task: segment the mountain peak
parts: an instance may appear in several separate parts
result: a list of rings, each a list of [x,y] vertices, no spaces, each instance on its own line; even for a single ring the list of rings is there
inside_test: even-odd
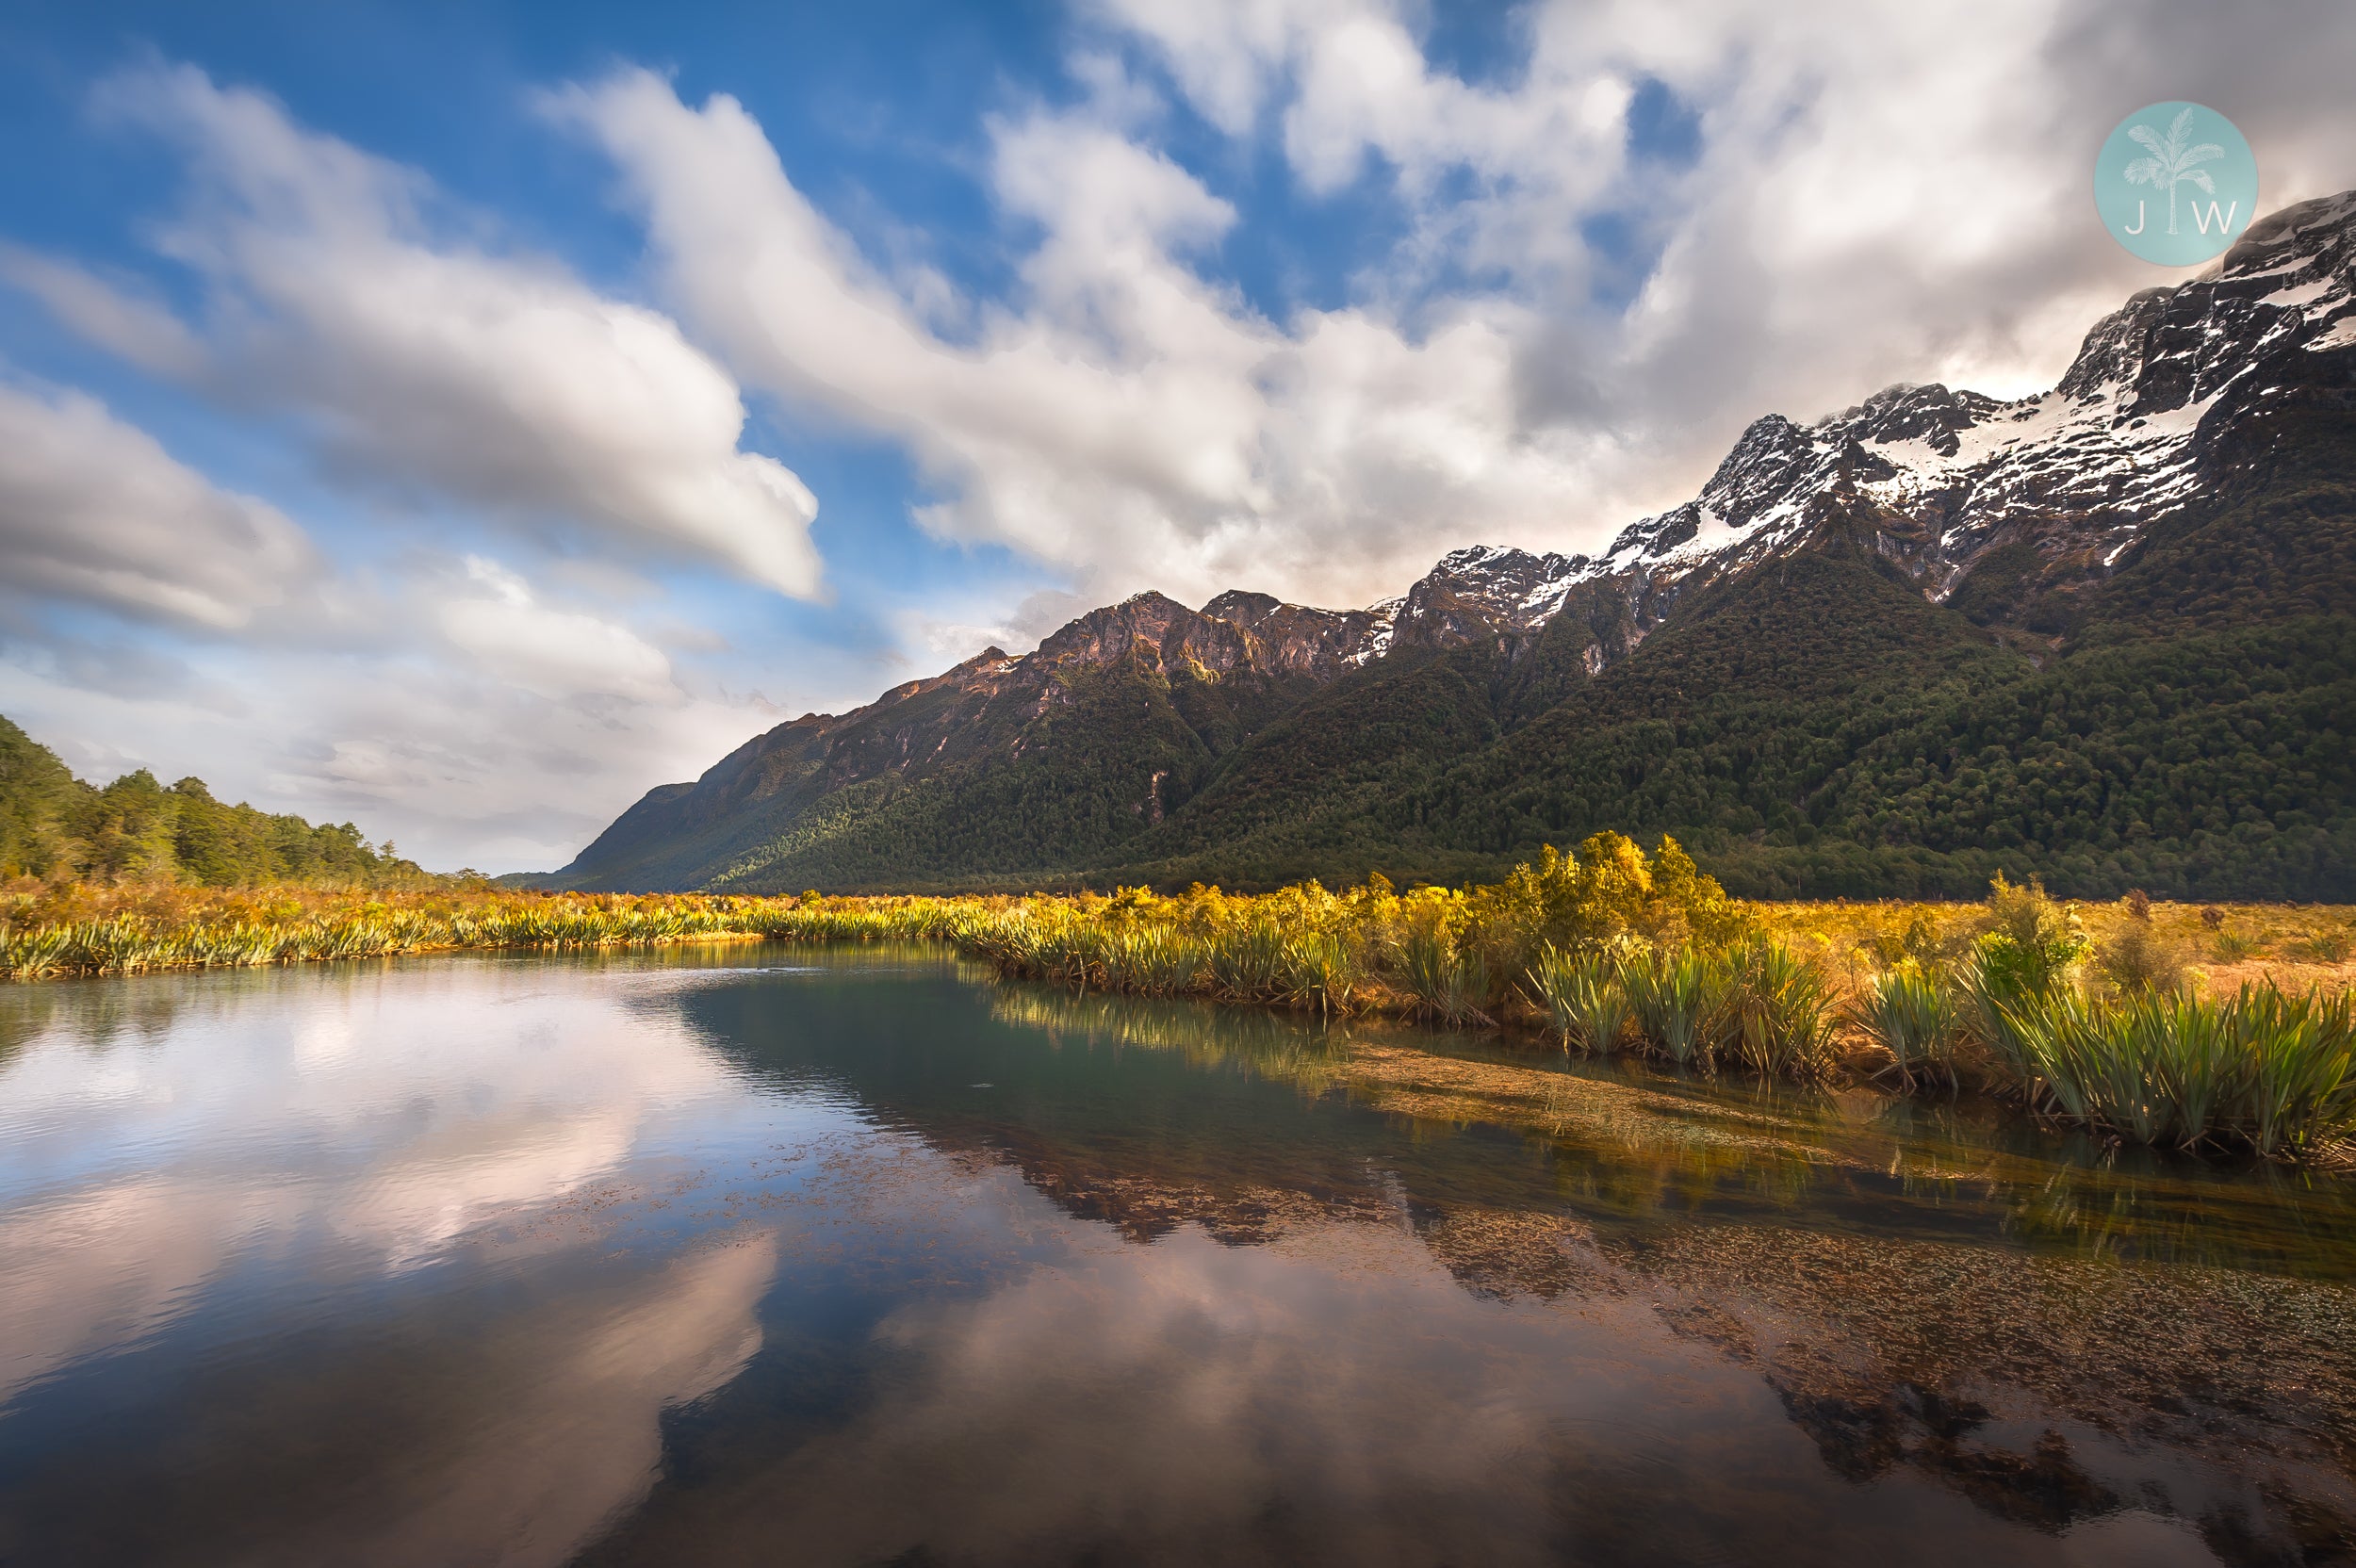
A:
[[[1204,604],[1200,613],[1248,625],[1252,624],[1282,607],[1282,602],[1273,596],[1243,590],[1226,590]]]
[[[2294,204],[2254,220],[2219,261],[2217,270],[2219,281],[2232,281],[2274,271],[2289,260],[2324,257],[2337,248],[2341,266],[2346,264],[2348,245],[2356,235],[2356,188],[2344,192]]]
[[[2291,205],[2254,223],[2211,276],[2138,292],[2088,331],[2070,368],[2049,394],[2007,402],[1938,384],[1895,384],[1805,429],[1772,414],[1750,424],[1694,500],[1628,525],[1612,542],[1603,569],[1644,572],[1659,594],[1798,548],[1822,518],[1861,519],[1881,553],[1943,598],[1991,549],[2024,544],[2026,582],[2005,604],[2099,579],[2151,521],[2184,507],[2235,461],[2239,431],[2287,400],[2318,398],[2347,378],[2324,357],[2356,347],[2356,191]]]
[[[1987,656],[1999,682],[2025,668],[1996,648],[2025,630],[2038,645],[2126,602],[2105,587],[2115,570],[2170,561],[2168,594],[2329,607],[2346,603],[2331,546],[2294,559],[2282,539],[2341,539],[2348,386],[2356,383],[2356,192],[2288,207],[2253,224],[2212,275],[2138,293],[2089,329],[2068,373],[2046,394],[2005,401],[1936,383],[1895,383],[1806,427],[1776,414],[1752,421],[1693,499],[1628,525],[1600,558],[1484,545],[1451,549],[1404,593],[1365,611],[1324,611],[1233,589],[1192,610],[1150,590],[1078,616],[1020,658],[994,648],[842,717],[808,716],[748,742],[695,782],[650,792],[566,872],[584,886],[821,886],[1104,869],[1235,839],[1285,874],[1363,874],[1366,844],[1384,854],[1456,812],[1455,854],[1596,817],[1687,740],[1596,724],[1656,725],[1705,696],[1808,691],[1835,704],[1857,682],[1906,682],[1953,660]],[[1677,783],[1676,831],[1759,833],[1797,794],[1726,794],[1705,768]],[[2181,544],[2145,547],[2186,509],[2185,528],[2242,528],[2215,585]],[[2252,484],[2307,485],[2263,527],[2196,510]],[[1730,778],[1782,754],[1771,727],[1724,757]],[[1322,841],[1301,828],[1327,810],[1363,812]],[[1892,820],[1877,808],[1858,819],[1862,854]],[[1834,747],[1849,721],[1829,709],[1815,740]],[[2120,841],[2161,825],[2157,815],[2113,824]],[[2209,787],[2186,774],[2154,800]],[[1450,772],[1478,755],[1495,776]]]

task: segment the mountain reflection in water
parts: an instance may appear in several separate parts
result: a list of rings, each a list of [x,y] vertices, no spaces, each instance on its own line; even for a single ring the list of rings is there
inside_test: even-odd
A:
[[[1422,1032],[1006,987],[929,952],[724,950],[598,959],[485,958],[8,988],[0,1006],[0,1563],[1750,1562],[2292,1562],[2356,1555],[2356,1184],[2339,1176],[2112,1156],[1976,1107],[1693,1084]]]

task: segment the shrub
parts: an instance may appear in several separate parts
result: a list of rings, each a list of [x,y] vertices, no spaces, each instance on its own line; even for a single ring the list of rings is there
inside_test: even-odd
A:
[[[2174,992],[2182,989],[2186,978],[2186,958],[2181,944],[2160,934],[2151,917],[2150,901],[2138,892],[2122,901],[2125,917],[2118,934],[2101,947],[2095,965],[2110,984],[2122,992]]]
[[[2036,880],[2023,887],[2010,884],[2001,872],[1992,880],[1984,921],[1986,933],[1977,947],[1991,960],[2006,985],[2017,985],[2029,993],[2043,994],[2084,960],[2092,949],[2074,910],[2055,903]]]
[[[1518,866],[1498,883],[1477,890],[1464,901],[1464,923],[1498,975],[1519,974],[1531,968],[1548,944],[1576,955],[1639,939],[1670,945],[1691,942],[1721,947],[1742,931],[1746,918],[1714,879],[1701,873],[1674,839],[1664,838],[1657,854],[1649,858],[1634,841],[1615,832],[1593,835],[1569,853],[1546,845],[1536,861]]]
[[[1989,1048],[2015,1080],[2027,1080],[2035,1071],[2017,1023],[2021,1012],[2070,989],[2091,946],[2073,912],[2055,905],[2034,881],[2024,889],[2009,883],[2000,873],[1993,880],[1982,934],[1974,942],[1957,976],[1963,1013],[1972,1033]]]

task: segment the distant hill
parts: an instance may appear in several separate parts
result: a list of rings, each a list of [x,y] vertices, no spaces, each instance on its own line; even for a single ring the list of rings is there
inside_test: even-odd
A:
[[[1603,828],[1684,840],[1737,892],[1867,896],[1976,892],[1999,867],[2070,893],[2351,899],[2356,882],[2356,192],[2288,208],[2256,223],[2208,277],[2138,294],[2096,326],[2053,390],[2009,403],[1937,385],[1898,385],[1806,428],[1772,415],[1753,424],[1693,501],[1631,526],[1598,558],[1481,548],[1453,552],[1401,597],[1363,611],[1329,612],[1229,592],[1194,612],[1153,593],[1080,617],[1022,658],[996,649],[843,716],[810,715],[751,740],[695,781],[650,791],[555,877],[568,887],[778,891],[1204,881],[1254,887],[1304,876],[1455,880]]]
[[[0,881],[31,874],[235,887],[289,880],[394,886],[424,885],[436,879],[414,863],[395,857],[391,845],[370,846],[353,824],[325,825],[216,800],[202,780],[188,776],[166,789],[146,770],[134,771],[101,788],[76,779],[57,757],[0,716]]]

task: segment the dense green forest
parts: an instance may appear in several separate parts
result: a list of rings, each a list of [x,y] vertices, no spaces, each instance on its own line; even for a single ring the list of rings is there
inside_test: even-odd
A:
[[[390,844],[370,845],[354,825],[315,825],[296,816],[219,802],[199,778],[187,777],[167,788],[145,769],[131,772],[102,787],[77,780],[57,756],[0,716],[0,879],[65,877],[105,882],[178,883],[221,887],[290,881],[393,886],[422,885],[435,880],[412,862],[397,858]]]
[[[2182,896],[2344,898],[2356,883],[2356,765],[2347,733],[2356,708],[2356,621],[2322,615],[2173,641],[2091,647],[2039,668],[2016,653],[1923,639],[1915,660],[1892,650],[1885,673],[1835,694],[1792,694],[1733,679],[1691,703],[1612,679],[1487,748],[1451,756],[1448,718],[1476,705],[1440,706],[1424,726],[1434,744],[1388,752],[1358,744],[1366,700],[1349,694],[1299,715],[1204,792],[1202,812],[1157,838],[1180,852],[1128,863],[1143,880],[1258,886],[1293,875],[1365,873],[1450,880],[1488,874],[1535,844],[1570,842],[1605,829],[1686,841],[1733,890],[1751,896],[1971,896],[1999,869],[2084,896],[2115,896],[2135,887]]]

